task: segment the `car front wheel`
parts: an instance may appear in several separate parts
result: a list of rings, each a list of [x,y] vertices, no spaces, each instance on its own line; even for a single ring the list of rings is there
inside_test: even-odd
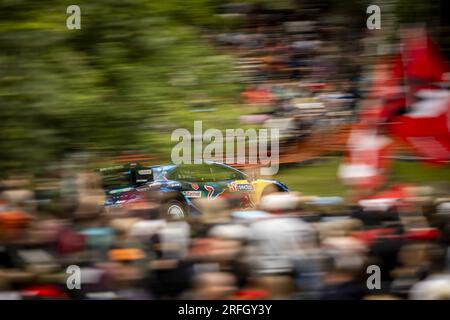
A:
[[[182,219],[186,217],[187,216],[187,212],[186,207],[184,204],[179,201],[175,200],[171,200],[164,204],[163,207],[163,212],[165,215],[175,219]]]

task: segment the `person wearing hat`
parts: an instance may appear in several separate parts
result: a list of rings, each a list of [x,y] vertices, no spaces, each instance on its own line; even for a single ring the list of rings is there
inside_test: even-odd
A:
[[[297,216],[293,215],[298,210],[299,199],[297,195],[286,193],[273,193],[263,197],[261,201],[261,208],[269,214],[266,218],[257,219],[249,225],[251,252],[251,259],[253,266],[254,280],[258,288],[269,290],[272,298],[291,298],[294,290],[294,275],[298,261],[305,257],[305,253],[317,245],[317,239],[315,230],[310,224],[303,221]]]

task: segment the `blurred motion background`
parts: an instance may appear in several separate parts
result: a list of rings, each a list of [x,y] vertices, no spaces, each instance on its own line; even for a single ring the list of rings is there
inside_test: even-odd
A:
[[[171,298],[212,299],[321,299],[402,298],[450,299],[449,257],[450,215],[449,150],[426,154],[423,146],[413,148],[402,134],[412,127],[392,127],[407,112],[396,107],[397,97],[389,88],[408,87],[407,108],[414,84],[401,82],[412,74],[428,83],[419,89],[435,90],[425,98],[449,98],[450,10],[448,1],[390,0],[376,1],[298,0],[214,0],[40,1],[2,0],[0,10],[0,298],[161,299]],[[204,215],[180,222],[165,218],[149,219],[145,213],[155,208],[152,203],[105,212],[105,196],[96,170],[107,165],[134,162],[149,164],[170,163],[171,133],[176,128],[192,128],[195,120],[202,120],[204,128],[278,128],[280,132],[280,172],[274,177],[289,186],[291,195],[270,194],[250,216],[222,200],[204,204]],[[354,128],[369,129],[371,142],[389,135],[393,152],[388,154],[351,139]],[[425,30],[423,39],[431,39],[436,52],[403,41],[402,30]],[[381,266],[383,288],[375,292],[366,287],[366,266],[373,264]],[[82,290],[67,290],[65,268],[73,264],[82,267]],[[66,29],[66,8],[73,3],[81,7],[81,30]],[[373,3],[381,7],[381,29],[368,30],[366,8]],[[377,171],[371,176],[359,166],[344,170],[343,165],[356,163],[363,157],[364,168]],[[450,136],[440,131],[444,146],[450,147]],[[410,53],[409,57],[397,58],[400,52]],[[398,63],[404,66],[396,73]]]

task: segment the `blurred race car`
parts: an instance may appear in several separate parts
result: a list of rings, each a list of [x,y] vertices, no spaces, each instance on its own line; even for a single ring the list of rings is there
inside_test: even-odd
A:
[[[105,206],[125,206],[133,203],[150,199],[159,203],[159,210],[161,214],[180,218],[201,213],[194,200],[201,198],[207,198],[228,197],[238,201],[241,208],[254,207],[265,194],[272,192],[287,192],[288,188],[280,182],[275,180],[259,179],[252,180],[244,173],[230,166],[221,163],[207,162],[209,163],[154,166],[146,167],[137,163],[101,169],[103,184],[107,198]]]

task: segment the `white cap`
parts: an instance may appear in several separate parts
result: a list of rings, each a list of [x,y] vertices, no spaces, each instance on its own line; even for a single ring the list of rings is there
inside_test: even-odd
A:
[[[261,208],[268,211],[273,211],[284,210],[282,211],[294,210],[297,208],[299,200],[297,196],[293,194],[289,193],[273,193],[262,197],[261,202]]]

